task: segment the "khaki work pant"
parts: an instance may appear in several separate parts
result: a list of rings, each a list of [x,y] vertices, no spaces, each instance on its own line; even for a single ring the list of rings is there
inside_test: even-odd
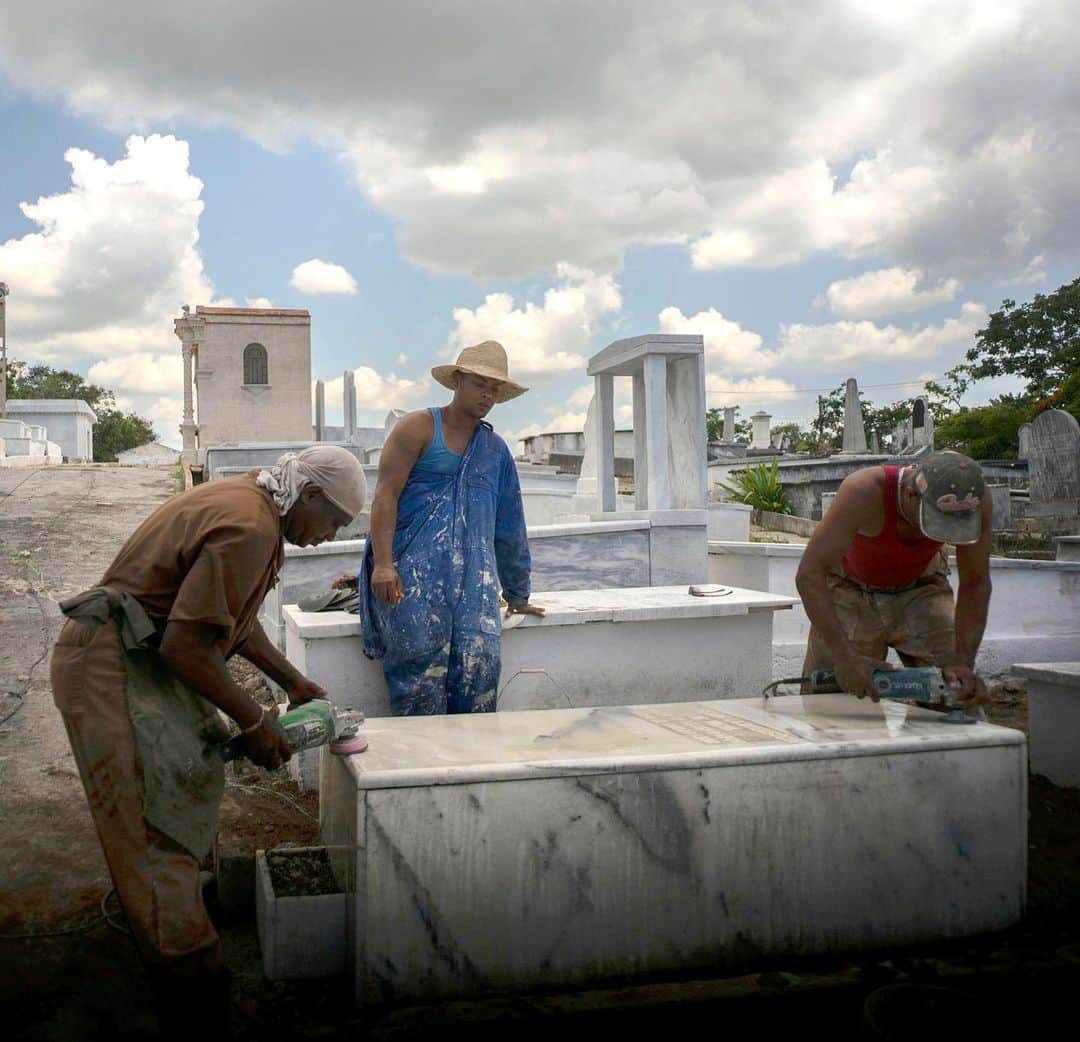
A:
[[[220,973],[224,966],[220,942],[203,903],[197,861],[189,852],[154,828],[143,817],[143,788],[128,704],[124,653],[115,622],[92,626],[70,619],[63,627],[52,655],[51,674],[54,700],[62,714],[100,840],[118,896],[143,961],[150,968],[182,976]]]
[[[953,592],[948,579],[948,560],[943,547],[913,585],[892,590],[865,586],[841,571],[829,574],[828,583],[835,611],[849,643],[861,654],[883,660],[890,648],[895,648],[904,666],[931,666],[953,661],[955,657],[955,629]],[[802,674],[809,675],[813,670],[831,670],[834,664],[831,652],[815,628],[811,627]]]

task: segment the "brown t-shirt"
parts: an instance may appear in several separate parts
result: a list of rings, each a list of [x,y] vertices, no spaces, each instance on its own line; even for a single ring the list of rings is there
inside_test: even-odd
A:
[[[280,520],[270,495],[255,484],[256,471],[242,477],[222,479],[200,485],[166,502],[132,534],[100,582],[136,597],[161,633],[169,620],[213,623],[223,631],[218,645],[227,657],[248,637],[264,597],[275,582],[285,555]]]

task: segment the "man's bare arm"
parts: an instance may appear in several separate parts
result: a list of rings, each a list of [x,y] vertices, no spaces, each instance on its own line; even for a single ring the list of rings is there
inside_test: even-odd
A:
[[[321,686],[308,679],[287,660],[269,639],[257,620],[248,637],[237,653],[277,683],[286,693],[291,704],[295,705],[307,702],[314,698],[326,698],[328,693]]]
[[[220,629],[212,624],[183,621],[170,621],[167,625],[160,644],[160,654],[185,684],[234,720],[242,729],[255,728],[244,736],[245,754],[258,765],[274,769],[290,758],[291,753],[282,731],[276,721],[276,710],[266,711],[233,681],[217,643],[220,636]]]
[[[405,594],[393,561],[393,540],[396,527],[398,502],[413,467],[431,439],[433,430],[433,422],[428,412],[416,412],[403,417],[392,430],[380,454],[378,479],[372,504],[369,537],[372,543],[374,565],[371,581],[373,594],[391,605],[399,602]]]
[[[964,699],[973,699],[977,703],[988,703],[990,699],[985,687],[974,674],[974,664],[985,628],[991,591],[990,556],[992,533],[992,502],[987,496],[982,506],[982,532],[978,543],[956,547],[958,586],[955,610],[955,631],[957,662],[942,664],[946,678]]]
[[[834,607],[827,579],[829,572],[838,566],[859,531],[873,519],[882,494],[880,480],[874,470],[863,470],[848,476],[841,485],[833,503],[815,530],[804,551],[796,577],[796,585],[809,619],[831,652],[838,683],[841,689],[861,696],[867,694],[876,701],[878,696],[871,677],[873,670],[892,670],[893,666],[887,662],[862,655],[850,643]]]

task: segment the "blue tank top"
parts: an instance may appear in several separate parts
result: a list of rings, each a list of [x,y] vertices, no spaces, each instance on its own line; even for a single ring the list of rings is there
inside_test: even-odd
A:
[[[414,465],[414,470],[423,473],[450,475],[455,474],[461,463],[462,455],[451,450],[447,446],[444,438],[440,408],[432,406],[429,410],[433,420],[433,436],[430,444]]]

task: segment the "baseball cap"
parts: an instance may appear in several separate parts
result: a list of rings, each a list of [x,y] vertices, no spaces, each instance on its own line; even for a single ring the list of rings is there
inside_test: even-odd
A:
[[[931,454],[915,466],[914,486],[920,498],[919,519],[921,529],[928,538],[957,545],[971,544],[978,541],[982,532],[982,505],[985,495],[985,484],[980,466],[973,460],[957,451],[946,450]]]

